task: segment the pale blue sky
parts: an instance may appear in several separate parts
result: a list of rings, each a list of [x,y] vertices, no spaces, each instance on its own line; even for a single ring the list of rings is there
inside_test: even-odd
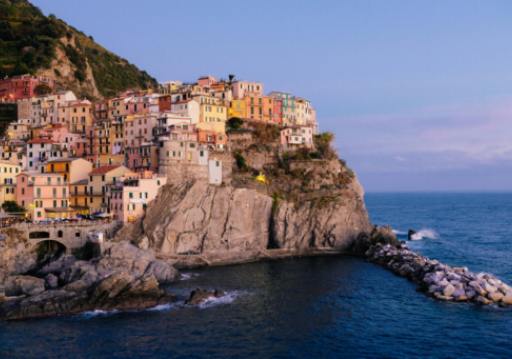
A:
[[[333,131],[340,154],[356,170],[367,191],[436,190],[512,190],[512,0],[389,0],[241,1],[95,0],[79,1],[33,0],[46,14],[53,13],[94,38],[103,45],[144,69],[161,81],[174,79],[193,80],[203,73],[224,76],[233,72],[240,78],[264,81],[267,90],[285,90],[310,99],[316,107],[321,129]]]

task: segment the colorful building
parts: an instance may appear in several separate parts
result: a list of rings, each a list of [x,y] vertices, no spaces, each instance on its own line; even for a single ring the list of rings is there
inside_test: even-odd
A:
[[[16,179],[16,196],[18,204],[25,208],[29,217],[37,221],[43,220],[47,218],[68,218],[74,216],[74,212],[69,206],[69,197],[68,184],[64,179],[62,174],[51,173],[21,172]]]
[[[100,212],[105,212],[107,209],[107,196],[106,198],[107,185],[114,183],[122,177],[126,179],[131,179],[138,178],[138,175],[126,167],[121,165],[106,165],[92,170],[89,174],[89,188],[88,192],[89,198],[88,203],[91,213]]]
[[[54,86],[54,81],[49,78],[43,77],[38,77],[26,74],[24,75],[17,76],[0,79],[0,99],[8,101],[15,101],[20,99],[33,97],[36,95],[36,91],[39,86],[44,86],[49,89],[52,90]]]
[[[6,161],[0,161],[0,205],[7,201],[16,201],[16,179],[17,175],[21,172],[21,167],[14,163]]]
[[[313,138],[314,132],[314,128],[311,126],[290,126],[282,129],[280,133],[281,137],[281,146],[283,150],[294,150],[300,148],[307,148],[311,149],[314,148]]]
[[[157,195],[160,188],[166,184],[167,178],[163,176],[154,175],[151,171],[146,171],[137,179],[121,179],[114,183],[108,186],[108,203],[109,211],[112,215],[113,219],[121,221],[125,223],[135,221],[143,215],[148,205]]]
[[[263,96],[264,91],[263,84],[259,82],[236,81],[231,84],[233,99],[242,99],[248,96]]]

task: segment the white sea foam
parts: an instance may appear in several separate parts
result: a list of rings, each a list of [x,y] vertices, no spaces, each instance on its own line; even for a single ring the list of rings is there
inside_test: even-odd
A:
[[[154,307],[152,307],[145,310],[150,311],[158,311],[156,312],[166,311],[170,310],[175,307],[175,304],[173,303],[164,303],[166,304],[161,304]]]
[[[411,235],[410,239],[413,240],[432,239],[436,239],[438,238],[438,234],[435,230],[427,228],[424,228]]]
[[[199,276],[199,274],[197,273],[181,273],[180,275],[180,279],[178,280],[182,281],[189,280],[195,277]]]
[[[200,304],[197,306],[202,309],[203,309],[219,305],[229,304],[231,303],[243,293],[240,291],[227,291],[223,296],[215,298],[215,297],[210,298],[204,301]]]
[[[394,229],[392,229],[393,233],[396,235],[407,235],[407,232],[402,231]]]
[[[91,311],[87,311],[80,314],[81,317],[88,319],[98,317],[104,317],[112,315],[119,313],[119,310],[114,310],[108,311],[98,309]]]

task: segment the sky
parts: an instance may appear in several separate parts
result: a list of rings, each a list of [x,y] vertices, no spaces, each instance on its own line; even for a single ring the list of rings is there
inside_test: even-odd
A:
[[[264,82],[266,91],[287,91],[311,100],[316,109],[321,130],[335,132],[337,151],[356,172],[367,191],[511,191],[512,185],[512,0],[384,0],[264,0],[256,1],[90,0],[84,1],[32,0],[46,14],[53,14],[93,37],[99,43],[145,70],[160,81],[175,80],[192,81],[205,74],[223,77],[232,72],[237,78]]]

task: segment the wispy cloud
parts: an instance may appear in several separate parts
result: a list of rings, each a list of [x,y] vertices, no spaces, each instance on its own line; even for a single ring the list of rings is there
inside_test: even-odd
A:
[[[434,171],[458,168],[470,168],[474,166],[499,164],[504,162],[512,164],[512,95],[493,99],[478,103],[468,103],[417,109],[413,111],[386,114],[346,117],[338,121],[327,121],[337,132],[337,143],[342,154],[346,153],[361,169],[371,171],[405,171],[412,170]]]

